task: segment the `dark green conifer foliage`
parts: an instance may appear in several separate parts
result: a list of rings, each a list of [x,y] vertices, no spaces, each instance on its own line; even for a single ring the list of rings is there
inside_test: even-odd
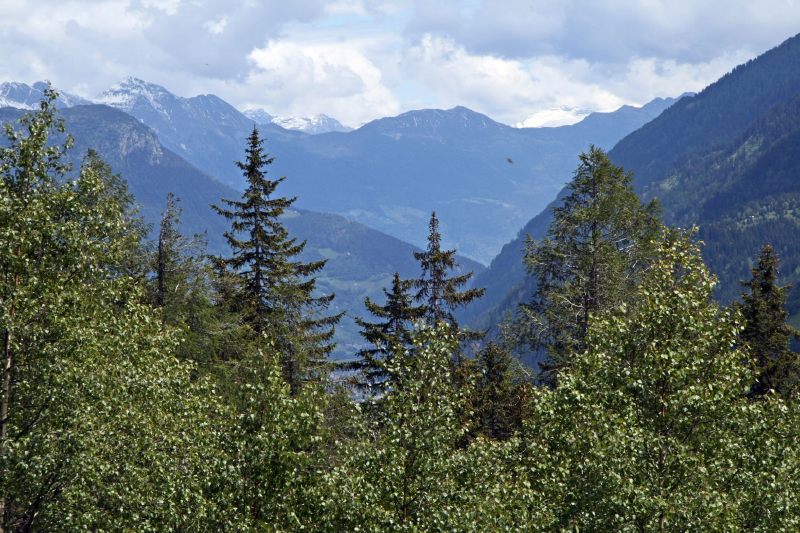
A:
[[[256,127],[248,139],[245,161],[236,163],[243,173],[248,185],[241,200],[222,200],[225,207],[213,206],[218,213],[231,221],[231,230],[224,234],[233,253],[231,257],[214,259],[218,270],[232,274],[237,282],[229,297],[236,299],[244,320],[258,335],[267,334],[281,354],[284,375],[294,392],[303,380],[319,375],[325,371],[327,354],[334,348],[330,341],[334,332],[334,327],[342,315],[321,316],[333,299],[335,295],[313,296],[316,281],[313,276],[324,267],[325,261],[302,262],[295,258],[303,251],[306,243],[291,237],[280,218],[297,198],[273,197],[277,187],[286,178],[268,179],[265,168],[274,161],[265,151]]]
[[[413,322],[423,317],[425,310],[423,306],[413,306],[413,296],[409,293],[412,281],[400,279],[399,273],[394,273],[390,290],[383,289],[386,299],[385,305],[378,305],[369,298],[365,298],[365,305],[368,311],[380,321],[371,323],[362,318],[355,318],[356,323],[361,327],[361,336],[372,346],[362,349],[358,354],[360,359],[348,365],[349,369],[361,371],[362,379],[357,384],[358,388],[382,390],[389,376],[386,369],[388,361],[397,351],[409,346],[412,336]]]
[[[206,241],[204,235],[196,235],[191,238],[184,236],[180,230],[180,218],[182,211],[179,205],[180,199],[170,192],[166,199],[166,205],[160,222],[156,253],[153,258],[153,270],[155,275],[152,299],[154,306],[167,309],[164,318],[165,322],[175,315],[173,307],[192,298],[192,289],[197,289],[196,283],[204,281],[204,260]]]
[[[517,402],[525,384],[517,370],[517,363],[503,347],[494,342],[490,342],[478,353],[475,365],[477,378],[473,403],[478,432],[492,439],[506,439],[521,427],[520,413]]]
[[[644,206],[631,188],[631,175],[610,161],[603,150],[592,146],[588,153],[580,154],[580,163],[568,188],[569,192],[562,204],[553,210],[553,218],[546,237],[538,242],[528,241],[525,262],[537,286],[531,302],[522,306],[522,320],[532,349],[546,351],[546,360],[542,365],[542,380],[553,385],[558,371],[572,365],[574,355],[586,349],[584,342],[591,315],[617,306],[630,298],[639,279],[651,257],[651,243],[662,228],[658,218],[658,205],[654,202]]]
[[[788,316],[785,306],[787,294],[790,287],[777,285],[779,260],[771,245],[765,245],[759,254],[758,263],[752,270],[752,279],[741,284],[748,290],[742,294],[743,303],[739,305],[746,325],[740,335],[741,340],[746,344],[754,360],[756,373],[756,380],[751,389],[751,396],[763,396],[772,390],[786,397],[794,391],[800,377],[800,358],[789,348],[790,338],[798,333],[786,323]]]
[[[425,318],[428,324],[434,327],[440,322],[444,322],[458,329],[458,325],[453,313],[458,308],[466,305],[475,299],[481,297],[484,292],[484,288],[474,288],[464,289],[472,276],[472,272],[453,276],[449,276],[450,272],[458,268],[455,258],[456,250],[442,250],[438,219],[434,211],[430,217],[427,249],[422,252],[415,252],[414,256],[420,264],[422,272],[421,277],[413,282],[417,291],[414,299],[425,306]],[[469,338],[481,338],[479,333],[463,331],[462,336]]]
[[[205,364],[214,352],[213,343],[218,334],[220,316],[214,309],[212,301],[211,274],[207,260],[205,235],[196,234],[192,237],[184,236],[180,230],[180,218],[182,210],[179,204],[180,199],[169,192],[159,226],[158,238],[155,251],[151,255],[151,278],[148,285],[148,294],[151,305],[161,309],[161,317],[164,324],[181,327],[184,331],[184,342],[178,350],[181,357]]]

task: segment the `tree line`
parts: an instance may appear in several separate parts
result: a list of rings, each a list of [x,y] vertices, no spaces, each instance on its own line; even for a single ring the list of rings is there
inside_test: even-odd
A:
[[[63,530],[483,531],[594,530],[797,530],[800,525],[800,412],[796,398],[800,364],[789,344],[796,333],[787,323],[786,287],[778,285],[778,257],[768,245],[762,249],[739,303],[723,308],[711,298],[716,280],[703,262],[695,233],[662,225],[657,202],[643,205],[631,189],[631,176],[594,147],[584,153],[545,239],[527,244],[525,260],[537,290],[492,338],[459,325],[456,311],[483,294],[456,265],[455,250],[442,249],[438,218],[432,214],[427,248],[416,253],[421,277],[407,280],[395,274],[383,301],[365,300],[366,317],[358,318],[365,344],[354,360],[334,366],[329,360],[334,329],[341,315],[328,312],[334,295],[319,295],[314,280],[325,261],[300,261],[305,244],[291,236],[280,220],[296,199],[277,195],[282,180],[268,176],[271,159],[256,128],[247,140],[244,160],[237,164],[248,184],[240,199],[222,199],[213,209],[229,221],[229,254],[207,257],[203,237],[181,234],[179,200],[170,195],[153,243],[123,182],[95,152],[88,153],[75,177],[64,161],[72,139],[55,146],[49,139],[65,129],[54,108],[55,93],[49,89],[38,111],[5,128],[7,143],[0,151],[0,329],[3,345],[3,384],[0,408],[0,531]],[[523,351],[537,355],[540,368],[525,368],[514,355]]]

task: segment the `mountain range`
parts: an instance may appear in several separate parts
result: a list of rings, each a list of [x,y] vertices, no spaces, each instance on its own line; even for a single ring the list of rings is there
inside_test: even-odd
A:
[[[611,160],[633,173],[635,189],[646,199],[659,198],[665,222],[684,227],[697,226],[706,261],[719,278],[717,295],[722,302],[729,303],[741,293],[740,280],[747,279],[762,244],[771,243],[782,259],[783,283],[793,284],[788,303],[793,322],[800,323],[800,36],[796,36],[760,56],[741,65],[699,93],[682,98],[659,116],[617,143],[609,153]],[[525,225],[516,238],[507,244],[484,272],[477,277],[476,283],[487,287],[487,296],[466,310],[463,319],[474,324],[490,326],[530,296],[533,288],[525,273],[522,256],[526,236],[543,237],[551,219],[549,206]]]
[[[447,110],[422,109],[372,121],[351,132],[340,131],[311,135],[281,127],[266,110],[250,110],[249,117],[215,95],[201,95],[189,98],[176,96],[163,87],[131,77],[103,93],[96,101],[122,110],[155,130],[164,146],[232,188],[239,190],[244,186],[241,176],[231,162],[241,158],[243,140],[257,122],[267,141],[267,150],[275,157],[274,172],[289,177],[286,183],[287,194],[299,196],[298,205],[309,210],[337,213],[419,246],[425,245],[427,219],[435,209],[442,221],[445,244],[480,262],[488,263],[524,222],[548,204],[566,180],[575,156],[591,143],[607,148],[669,107],[673,99],[657,99],[640,108],[625,106],[612,113],[593,113],[574,125],[549,128],[512,128],[462,106]]]
[[[499,238],[495,233],[500,222],[505,231],[514,227],[514,219],[503,220],[511,210],[519,215],[526,210],[517,195],[542,204],[551,197],[556,186],[541,175],[549,175],[549,168],[567,168],[582,147],[592,141],[610,146],[622,132],[630,131],[671,104],[672,100],[660,98],[641,108],[626,106],[612,113],[593,113],[576,125],[553,128],[512,128],[461,106],[450,110],[420,110],[371,122],[354,131],[313,135],[281,128],[266,111],[242,113],[213,94],[182,98],[159,86],[132,78],[104,92],[94,103],[64,93],[59,100],[68,127],[77,140],[76,159],[92,146],[127,180],[149,224],[157,224],[167,191],[182,197],[184,231],[207,233],[211,251],[224,251],[223,224],[210,210],[208,205],[238,195],[243,181],[232,161],[242,158],[243,142],[256,120],[269,140],[268,148],[279,156],[270,170],[275,175],[288,175],[283,194],[300,194],[299,208],[285,218],[290,231],[310,243],[303,259],[329,259],[318,284],[322,292],[337,292],[336,309],[349,312],[337,335],[340,356],[353,352],[359,341],[352,317],[362,315],[365,295],[380,300],[382,290],[395,270],[408,279],[419,274],[411,253],[424,243],[430,207],[438,210],[447,247],[484,235],[486,241],[467,248],[488,261],[477,249],[491,250]],[[9,122],[38,103],[45,85],[0,84],[3,103],[17,108],[0,110],[0,120]],[[460,255],[462,269],[480,273],[483,265]],[[307,208],[311,205],[334,212],[326,215]],[[414,245],[397,237],[413,234]],[[378,230],[387,226],[395,236]],[[510,183],[512,192],[502,190]],[[215,176],[227,176],[227,183]]]

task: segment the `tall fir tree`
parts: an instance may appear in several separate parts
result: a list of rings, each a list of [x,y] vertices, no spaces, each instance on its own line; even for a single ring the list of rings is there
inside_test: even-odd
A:
[[[324,267],[326,260],[304,262],[297,259],[307,244],[291,237],[280,218],[297,198],[272,197],[285,176],[272,181],[266,174],[266,168],[274,159],[264,151],[263,142],[255,126],[247,142],[245,162],[236,162],[248,184],[241,200],[222,200],[225,207],[211,206],[221,215],[231,221],[231,229],[224,234],[232,252],[232,257],[217,257],[214,261],[219,271],[229,274],[236,282],[228,297],[236,299],[236,306],[240,308],[245,322],[259,335],[266,334],[274,343],[281,354],[284,376],[294,394],[304,380],[321,376],[327,368],[327,356],[335,346],[331,343],[335,325],[343,314],[323,316],[335,295],[315,296],[316,274]]]
[[[358,352],[359,359],[346,366],[350,369],[359,371],[362,377],[357,383],[358,388],[373,391],[383,391],[389,378],[387,367],[396,352],[410,346],[414,321],[422,318],[425,312],[424,306],[413,306],[413,298],[410,292],[412,281],[401,279],[399,273],[394,273],[390,290],[384,289],[386,304],[380,305],[365,297],[365,306],[370,313],[380,321],[370,322],[362,318],[354,319],[361,329],[361,335],[370,346]]]
[[[617,306],[630,297],[652,257],[652,243],[662,229],[658,214],[659,208],[655,202],[643,205],[632,189],[630,173],[610,161],[603,150],[592,146],[588,153],[580,154],[580,164],[567,188],[569,192],[560,206],[553,208],[553,218],[546,237],[538,242],[529,240],[526,246],[525,262],[537,285],[532,300],[521,307],[521,320],[531,347],[536,351],[544,350],[547,356],[541,365],[543,382],[554,384],[559,371],[573,364],[574,355],[583,352],[591,315]]]
[[[745,324],[740,336],[753,358],[756,372],[755,382],[751,388],[751,396],[763,396],[772,390],[784,396],[790,395],[795,389],[800,378],[800,357],[790,349],[790,339],[798,333],[787,324],[788,313],[785,306],[789,286],[781,286],[777,285],[779,260],[771,245],[765,245],[760,252],[757,265],[752,269],[752,279],[741,284],[748,290],[741,295],[743,303],[738,306],[742,314]]]
[[[439,221],[434,211],[430,217],[427,250],[420,252],[414,252],[414,256],[419,263],[422,271],[420,278],[412,281],[417,291],[414,299],[425,307],[425,321],[434,328],[439,322],[445,322],[457,330],[459,326],[454,315],[455,310],[482,296],[486,290],[482,288],[465,288],[472,277],[472,271],[450,276],[451,272],[458,269],[455,256],[456,250],[442,250]],[[480,333],[463,330],[459,333],[464,338],[476,339],[483,337]]]

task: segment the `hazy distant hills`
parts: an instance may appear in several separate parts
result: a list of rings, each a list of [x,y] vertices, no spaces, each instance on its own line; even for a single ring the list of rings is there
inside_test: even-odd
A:
[[[561,187],[578,153],[592,143],[609,147],[623,135],[656,116],[672,102],[660,99],[642,109],[624,108],[616,113],[592,115],[577,125],[554,128],[517,129],[496,122],[486,116],[462,107],[445,110],[419,110],[373,121],[350,133],[332,133],[292,139],[289,143],[277,138],[271,145],[279,173],[296,177],[293,186],[304,205],[319,211],[337,212],[413,243],[423,244],[425,236],[425,221],[433,209],[441,215],[446,245],[457,247],[463,254],[488,263],[499,250],[501,244],[513,235],[524,222],[548,203]]]
[[[657,100],[642,108],[624,107],[617,112],[591,115],[574,127],[515,129],[463,107],[446,110],[419,110],[371,122],[356,130],[309,135],[284,129],[263,109],[248,117],[212,95],[181,99],[162,87],[139,80],[129,80],[106,94],[105,101],[122,109],[154,128],[166,146],[223,182],[237,189],[242,186],[241,177],[229,163],[241,158],[242,142],[257,118],[267,140],[267,150],[275,156],[274,173],[287,176],[287,193],[299,196],[298,205],[311,210],[337,213],[418,245],[424,245],[427,218],[434,209],[441,215],[446,245],[457,247],[463,254],[487,263],[525,220],[549,202],[561,186],[576,154],[590,143],[611,147],[618,139],[654,117],[671,104],[671,100]]]
[[[122,111],[103,105],[82,105],[62,110],[62,115],[77,144],[71,153],[76,169],[89,147],[97,150],[113,169],[126,179],[132,192],[142,207],[142,214],[151,225],[157,225],[168,192],[173,192],[181,198],[183,231],[187,233],[207,232],[210,251],[220,252],[226,250],[222,234],[227,227],[226,222],[211,211],[209,205],[223,198],[236,198],[239,193],[197,169],[163,145],[155,131]],[[336,339],[339,345],[335,356],[351,356],[360,340],[352,317],[363,315],[363,297],[379,298],[396,270],[405,278],[418,277],[418,266],[412,254],[419,249],[398,239],[336,215],[297,210],[288,213],[285,222],[292,234],[309,242],[303,260],[329,259],[319,278],[319,288],[322,293],[337,292],[334,311],[345,310],[349,314],[338,329]],[[18,109],[0,108],[0,124],[16,120],[24,112]],[[480,271],[483,266],[460,256],[459,261],[466,270]]]
[[[754,258],[763,243],[773,243],[783,260],[784,282],[793,283],[791,309],[796,315],[800,309],[800,37],[794,37],[759,57],[740,66],[698,94],[681,99],[658,117],[619,142],[609,154],[613,161],[634,172],[634,185],[645,198],[659,197],[666,222],[683,226],[699,225],[699,238],[705,242],[704,255],[712,269],[720,278],[719,296],[727,303],[740,293],[739,280],[747,278]],[[532,287],[526,285],[522,254],[524,235],[543,236],[551,217],[548,209],[527,222],[517,238],[506,245],[487,270],[478,277],[477,283],[488,286],[487,297],[467,311],[467,318],[481,324],[495,323],[500,316],[530,294]]]
[[[286,193],[299,196],[298,205],[307,209],[341,214],[414,244],[423,245],[429,213],[435,209],[441,217],[446,245],[458,248],[464,254],[487,264],[527,220],[542,209],[555,195],[571,172],[577,154],[591,143],[608,148],[625,135],[660,114],[673,100],[657,99],[641,108],[626,106],[612,113],[592,113],[576,125],[548,128],[512,128],[466,108],[418,110],[370,122],[352,132],[336,131],[313,135],[281,126],[296,127],[311,132],[337,128],[335,120],[320,116],[312,119],[277,119],[263,110],[251,110],[249,117],[212,94],[185,98],[176,96],[163,87],[131,77],[102,94],[97,100],[124,111],[156,130],[163,145],[228,186],[239,188],[244,185],[232,162],[241,159],[244,139],[257,121],[267,141],[267,150],[275,156],[274,173],[287,176]]]

